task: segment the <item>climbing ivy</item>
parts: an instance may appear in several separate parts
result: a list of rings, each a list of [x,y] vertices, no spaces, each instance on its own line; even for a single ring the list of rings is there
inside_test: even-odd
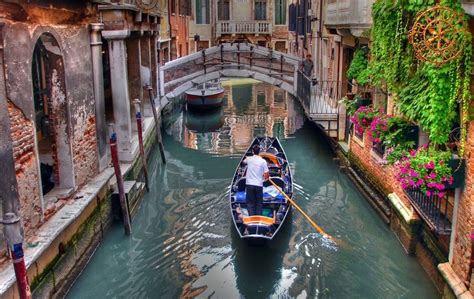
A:
[[[429,131],[430,141],[436,145],[444,144],[448,139],[453,123],[457,120],[462,126],[461,139],[465,141],[467,117],[471,95],[469,90],[472,52],[471,35],[468,31],[462,35],[460,42],[465,42],[466,46],[460,58],[449,62],[439,68],[427,62],[418,61],[414,56],[413,49],[408,40],[408,32],[411,27],[418,12],[436,4],[434,0],[375,0],[372,9],[373,24],[371,34],[371,51],[366,73],[362,72],[370,84],[395,95],[396,103],[400,111],[410,119],[419,123],[424,129]],[[442,0],[440,4],[450,7],[457,11],[463,11],[459,1],[447,0]],[[462,112],[463,119],[457,119],[458,114],[455,110],[459,107]]]
[[[368,64],[367,54],[360,48],[355,51],[353,59],[346,73],[349,80],[355,79],[359,85],[364,85],[370,83]]]

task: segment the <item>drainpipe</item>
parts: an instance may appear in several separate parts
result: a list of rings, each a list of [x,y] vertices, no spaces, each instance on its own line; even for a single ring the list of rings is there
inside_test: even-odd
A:
[[[3,29],[4,24],[0,22],[0,106],[5,107],[4,109],[0,109],[0,162],[2,166],[2,173],[3,179],[0,185],[0,199],[3,213],[1,222],[4,226],[3,231],[7,246],[12,258],[20,299],[28,299],[32,298],[27,275],[27,271],[23,256],[23,250],[22,246],[23,240],[23,231],[20,217],[18,217],[20,207],[15,167],[10,130],[10,126],[6,93],[4,66]]]
[[[91,30],[90,39],[91,51],[92,59],[95,105],[96,131],[98,143],[99,163],[99,171],[103,170],[108,166],[107,139],[107,127],[105,115],[104,83],[103,78],[102,42],[101,33],[105,25],[101,23],[93,23],[89,25]]]

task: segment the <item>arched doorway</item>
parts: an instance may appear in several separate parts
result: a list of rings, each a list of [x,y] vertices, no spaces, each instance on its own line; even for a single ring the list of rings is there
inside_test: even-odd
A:
[[[70,130],[68,105],[67,101],[66,92],[64,66],[61,50],[57,41],[54,36],[48,33],[43,33],[38,39],[34,49],[32,63],[33,96],[35,111],[36,138],[40,165],[41,181],[43,196],[55,188],[65,189],[74,187],[75,183],[73,171],[72,156],[72,150],[69,135]]]

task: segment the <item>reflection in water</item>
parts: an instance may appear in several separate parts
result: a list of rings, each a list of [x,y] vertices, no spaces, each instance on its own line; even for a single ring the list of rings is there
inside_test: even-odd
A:
[[[233,85],[228,83],[224,85],[224,105],[221,109],[209,111],[209,113],[195,113],[188,111],[181,114],[178,118],[167,130],[176,140],[183,143],[186,147],[214,154],[227,155],[236,157],[246,150],[256,135],[274,136],[280,138],[286,138],[302,127],[304,120],[301,110],[294,100],[289,100],[289,96],[285,91],[267,84],[239,84]]]
[[[250,298],[284,297],[335,298],[435,298],[440,297],[415,259],[406,255],[391,231],[381,220],[333,161],[333,154],[317,131],[309,124],[303,125],[304,117],[296,102],[283,92],[265,84],[226,84],[226,98],[222,111],[224,119],[222,126],[218,129],[220,117],[212,115],[191,116],[181,110],[171,116],[163,138],[168,164],[161,166],[156,148],[151,154],[149,168],[151,186],[133,223],[132,237],[124,237],[122,224],[113,225],[107,234],[100,247],[68,296],[72,298],[175,298],[179,297]],[[352,248],[335,247],[322,237],[294,210],[275,240],[263,248],[250,247],[237,238],[230,216],[229,205],[229,185],[239,159],[255,134],[279,136],[294,171],[294,198],[305,211],[332,235],[348,243]]]

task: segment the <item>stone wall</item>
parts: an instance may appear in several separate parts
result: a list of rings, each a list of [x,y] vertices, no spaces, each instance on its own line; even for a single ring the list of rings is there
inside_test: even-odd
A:
[[[365,175],[373,184],[379,188],[379,192],[383,194],[387,194],[395,192],[398,195],[405,205],[410,205],[410,203],[399,183],[396,179],[396,170],[394,166],[388,165],[382,165],[382,158],[372,150],[372,145],[373,143],[369,132],[365,131],[363,140],[361,140],[356,136],[352,135],[350,146],[350,150],[358,159],[364,168],[367,170]]]
[[[20,213],[22,217],[26,235],[30,235],[30,232],[38,226],[42,217],[42,210],[40,196],[38,162],[34,143],[35,137],[34,125],[32,121],[25,117],[21,110],[11,102],[8,102],[8,110],[11,127],[11,135],[15,165],[16,176],[18,187],[18,192],[20,204]]]

